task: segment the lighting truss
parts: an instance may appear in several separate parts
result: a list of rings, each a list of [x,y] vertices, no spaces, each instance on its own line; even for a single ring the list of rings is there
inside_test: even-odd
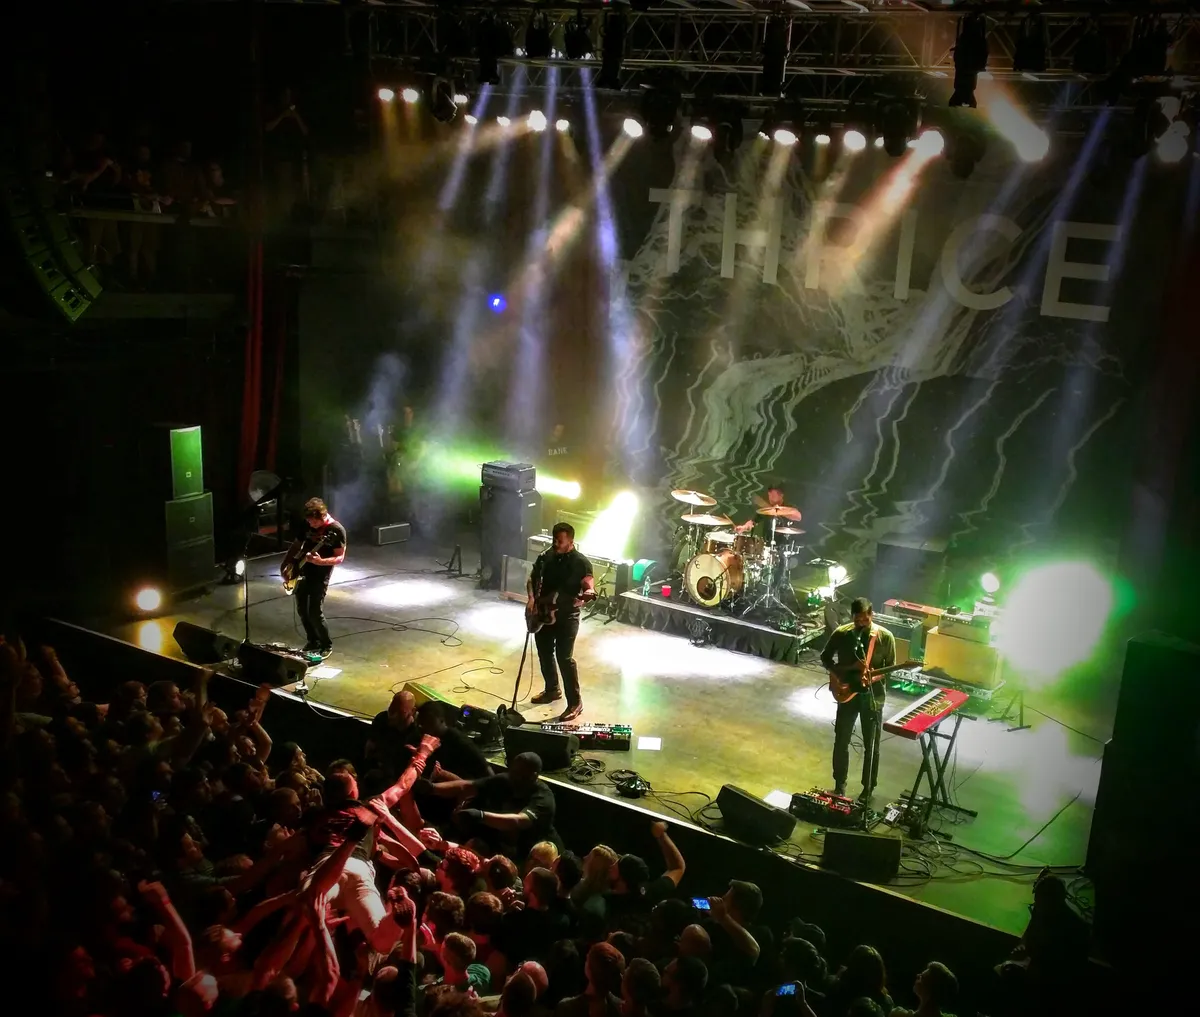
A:
[[[790,98],[835,103],[887,90],[925,91],[953,78],[953,48],[960,9],[932,0],[814,0],[660,0],[646,13],[628,9],[620,90],[635,90],[652,84],[665,70],[679,72],[686,83],[683,95],[757,97],[765,19],[773,12],[792,16],[792,31],[783,91]],[[1133,30],[1134,10],[1154,10],[1182,35],[1190,33],[1180,87],[1195,88],[1200,84],[1200,21],[1194,4],[1164,2],[1114,11],[1110,4],[1081,0],[1043,3],[1038,9],[1045,19],[1049,40],[1046,72],[1031,74],[1013,71],[1013,58],[1019,27],[1028,9],[1005,0],[971,4],[988,12],[990,55],[988,69],[995,79],[1014,81],[1031,108],[1053,104],[1089,108],[1103,104],[1096,87],[1101,78],[1079,74],[1073,70],[1074,46],[1088,19],[1096,18],[1118,54]],[[439,5],[427,0],[377,0],[366,8],[373,23],[371,58],[417,64],[439,54],[439,18],[451,14],[466,24],[488,11],[522,27],[535,10],[546,15],[552,34],[559,36],[580,11],[593,39],[600,40],[603,14],[618,4],[540,5],[517,3]],[[501,63],[528,67],[535,84],[541,68],[599,67],[599,61],[537,60],[513,56]],[[560,90],[578,87],[582,79],[560,71]]]

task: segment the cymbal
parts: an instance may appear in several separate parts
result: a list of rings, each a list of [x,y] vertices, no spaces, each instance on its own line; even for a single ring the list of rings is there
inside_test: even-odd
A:
[[[798,522],[801,518],[801,514],[799,510],[793,507],[787,506],[770,506],[757,509],[757,514],[769,517],[790,519]]]
[[[806,530],[800,528],[788,526],[777,526],[774,532],[777,535],[792,536],[796,536],[804,534]]]
[[[686,489],[676,489],[671,492],[672,498],[679,502],[693,506],[704,507],[709,507],[717,504],[716,499],[708,495],[698,491]]]
[[[684,514],[680,517],[685,523],[702,526],[725,526],[732,525],[732,520],[727,515],[716,515],[705,513],[691,513],[689,514]]]

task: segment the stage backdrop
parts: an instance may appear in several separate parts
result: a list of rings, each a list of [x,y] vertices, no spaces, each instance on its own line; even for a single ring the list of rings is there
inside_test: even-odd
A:
[[[453,134],[410,148],[378,173],[401,224],[386,240],[382,272],[308,282],[307,300],[343,333],[337,381],[320,367],[331,337],[308,330],[311,403],[327,410],[309,421],[309,448],[324,455],[343,412],[383,419],[415,401],[426,429],[444,440],[545,458],[555,423],[589,499],[628,486],[638,491],[661,537],[679,511],[666,492],[680,486],[710,491],[730,514],[744,519],[753,495],[774,483],[802,510],[812,544],[853,563],[870,560],[878,536],[894,532],[948,537],[963,556],[997,561],[1030,557],[1049,542],[1111,561],[1137,514],[1164,511],[1161,494],[1138,477],[1148,382],[1161,352],[1164,288],[1197,218],[1198,168],[1123,159],[1108,144],[1103,117],[1087,138],[1055,138],[1051,157],[1040,166],[1022,166],[997,137],[969,180],[956,179],[943,157],[912,173],[917,157],[895,160],[873,149],[851,158],[798,146],[791,154],[755,137],[724,164],[680,131],[674,141],[624,141],[610,122],[594,151],[579,120],[572,135],[500,139],[490,127],[469,153]],[[595,187],[592,169],[603,159],[610,168],[607,186]]]

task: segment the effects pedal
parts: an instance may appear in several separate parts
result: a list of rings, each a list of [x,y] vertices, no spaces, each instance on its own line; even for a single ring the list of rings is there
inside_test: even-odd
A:
[[[541,724],[541,731],[573,735],[579,738],[579,750],[629,751],[632,746],[633,728],[628,725],[614,725],[594,723],[580,724],[550,722]]]

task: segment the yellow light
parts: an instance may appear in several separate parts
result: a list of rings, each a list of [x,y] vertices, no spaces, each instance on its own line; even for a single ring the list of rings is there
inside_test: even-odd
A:
[[[497,124],[501,127],[506,128],[511,125],[511,118],[501,115],[496,118]]]
[[[582,489],[578,482],[562,480],[557,478],[539,475],[536,484],[537,489],[541,494],[572,500],[579,498]]]
[[[245,575],[246,567],[246,563],[244,559],[237,559],[234,570],[237,577],[242,577]]]
[[[847,577],[847,570],[843,565],[835,564],[828,567],[828,577],[831,587],[836,587],[844,583]]]
[[[407,87],[402,91],[401,96],[405,103],[412,104],[416,103],[419,98],[419,93],[415,88]]]
[[[391,88],[385,87],[380,87],[377,92],[377,96],[380,101],[387,103],[394,101],[395,97],[395,93]]]
[[[163,600],[161,591],[153,587],[146,587],[139,590],[135,595],[134,601],[138,609],[145,612],[150,612],[158,610],[161,606]]]
[[[822,132],[817,134],[814,140],[817,145],[822,146],[830,145],[831,140],[830,135]]]
[[[798,139],[796,134],[792,131],[786,128],[779,128],[774,131],[773,137],[776,142],[784,146],[791,146],[795,145]]]
[[[620,492],[613,500],[596,518],[579,544],[584,553],[612,560],[620,560],[626,558],[626,550],[633,524],[638,512],[638,498],[631,492]]]
[[[138,624],[135,633],[135,639],[136,645],[143,649],[157,653],[161,653],[165,644],[165,637],[162,623],[157,620],[147,620]]]

